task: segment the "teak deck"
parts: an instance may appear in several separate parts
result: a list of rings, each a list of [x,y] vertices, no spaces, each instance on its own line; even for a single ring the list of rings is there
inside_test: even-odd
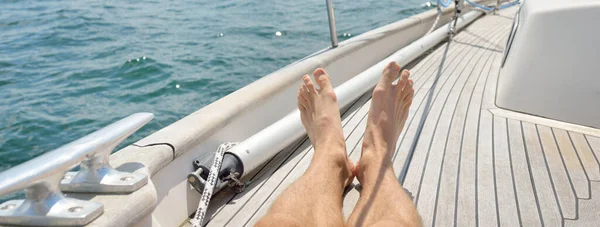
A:
[[[395,173],[399,174],[410,150],[415,152],[402,185],[410,192],[426,226],[563,226],[597,226],[600,212],[600,137],[599,130],[500,109],[494,103],[496,85],[505,46],[517,7],[511,7],[494,15],[490,14],[482,17],[461,31],[452,41],[441,44],[410,68],[415,85],[415,96],[405,128],[399,140],[394,162]],[[208,226],[251,226],[267,212],[271,204],[285,188],[301,176],[309,165],[313,152],[309,140],[303,139],[277,155],[252,177],[252,182],[244,192],[236,195],[225,190],[214,197],[207,218]],[[370,102],[370,94],[366,94],[343,113],[342,121],[348,153],[354,162],[358,160]],[[345,194],[343,213],[348,217],[360,195],[355,186]]]

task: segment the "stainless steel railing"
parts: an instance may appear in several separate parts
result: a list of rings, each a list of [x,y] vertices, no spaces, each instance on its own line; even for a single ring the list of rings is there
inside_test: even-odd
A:
[[[326,0],[327,10],[328,15],[329,25],[331,40],[332,48],[334,48],[338,46],[338,42],[337,35],[335,20],[334,14],[334,10],[332,0]]]
[[[10,169],[0,173],[0,195],[4,195],[22,190],[24,190],[26,199],[22,200],[13,200],[0,204],[0,225],[70,226],[79,226],[87,224],[103,213],[103,205],[96,202],[80,200],[66,197],[61,191],[75,192],[120,193],[133,192],[148,183],[148,176],[144,174],[123,172],[113,169],[109,164],[108,159],[111,152],[116,146],[152,119],[154,114],[148,113],[137,113],[112,124],[70,143]],[[81,168],[78,172],[66,172],[79,164]]]

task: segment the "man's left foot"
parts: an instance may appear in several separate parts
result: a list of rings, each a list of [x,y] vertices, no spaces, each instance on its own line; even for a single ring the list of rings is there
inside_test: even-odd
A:
[[[353,176],[352,171],[354,167],[352,162],[349,159],[346,152],[345,140],[342,129],[340,114],[337,102],[337,98],[330,81],[330,77],[323,69],[319,68],[314,71],[313,76],[319,88],[318,90],[308,74],[303,76],[303,83],[300,87],[298,93],[298,105],[301,115],[301,120],[305,129],[314,148],[316,159],[325,159],[342,168],[342,176],[345,180],[345,186],[352,182]]]

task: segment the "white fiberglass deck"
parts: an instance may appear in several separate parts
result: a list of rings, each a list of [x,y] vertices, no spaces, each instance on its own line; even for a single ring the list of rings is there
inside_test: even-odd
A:
[[[512,7],[494,15],[487,15],[479,19],[458,34],[452,42],[442,44],[410,68],[415,84],[415,96],[406,126],[399,140],[394,162],[395,172],[399,173],[409,151],[414,149],[414,155],[403,185],[411,193],[426,226],[498,226],[559,226],[563,225],[596,226],[600,217],[600,165],[598,161],[600,154],[600,130],[593,129],[499,109],[494,104],[495,89],[503,51],[516,9]],[[276,156],[252,177],[252,182],[244,192],[236,195],[226,189],[214,197],[207,218],[209,226],[251,226],[267,212],[271,204],[285,188],[301,176],[309,165],[313,152],[308,140],[304,139]],[[371,94],[366,94],[342,114],[348,155],[356,162],[359,156]],[[348,217],[359,197],[359,192],[353,187],[344,197],[344,215]]]

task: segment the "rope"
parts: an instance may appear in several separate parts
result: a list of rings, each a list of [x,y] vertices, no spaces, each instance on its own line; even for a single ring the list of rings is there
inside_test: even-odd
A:
[[[440,18],[441,18],[442,14],[443,13],[441,8],[439,3],[437,6],[437,9],[438,13],[436,19],[429,30],[425,35],[427,35],[434,31],[435,27],[436,29],[437,23],[438,23]],[[437,0],[439,1],[441,0]]]
[[[475,7],[479,8],[486,11],[492,11],[496,9],[493,7],[489,7],[478,4],[473,2],[469,0],[464,0]]]
[[[203,221],[205,215],[217,181],[219,172],[222,164],[224,153],[231,148],[237,144],[227,142],[222,144],[218,147],[205,184],[194,218],[190,221],[193,227],[199,227],[202,225]]]
[[[464,0],[475,7],[479,8],[486,11],[493,11],[496,9],[493,7],[489,7],[475,3],[470,0]],[[520,4],[520,0],[517,0],[513,2],[508,4],[502,5],[498,7],[498,10],[501,10],[515,5]],[[438,2],[440,1],[442,0],[438,0]]]
[[[499,6],[498,9],[501,10],[515,5],[520,4],[520,0],[517,0],[517,1],[507,4]]]
[[[443,0],[437,0],[437,2],[438,4],[436,5],[440,6],[440,5],[445,8],[450,6],[450,5],[452,2],[452,0],[448,0],[448,1],[444,3]]]

